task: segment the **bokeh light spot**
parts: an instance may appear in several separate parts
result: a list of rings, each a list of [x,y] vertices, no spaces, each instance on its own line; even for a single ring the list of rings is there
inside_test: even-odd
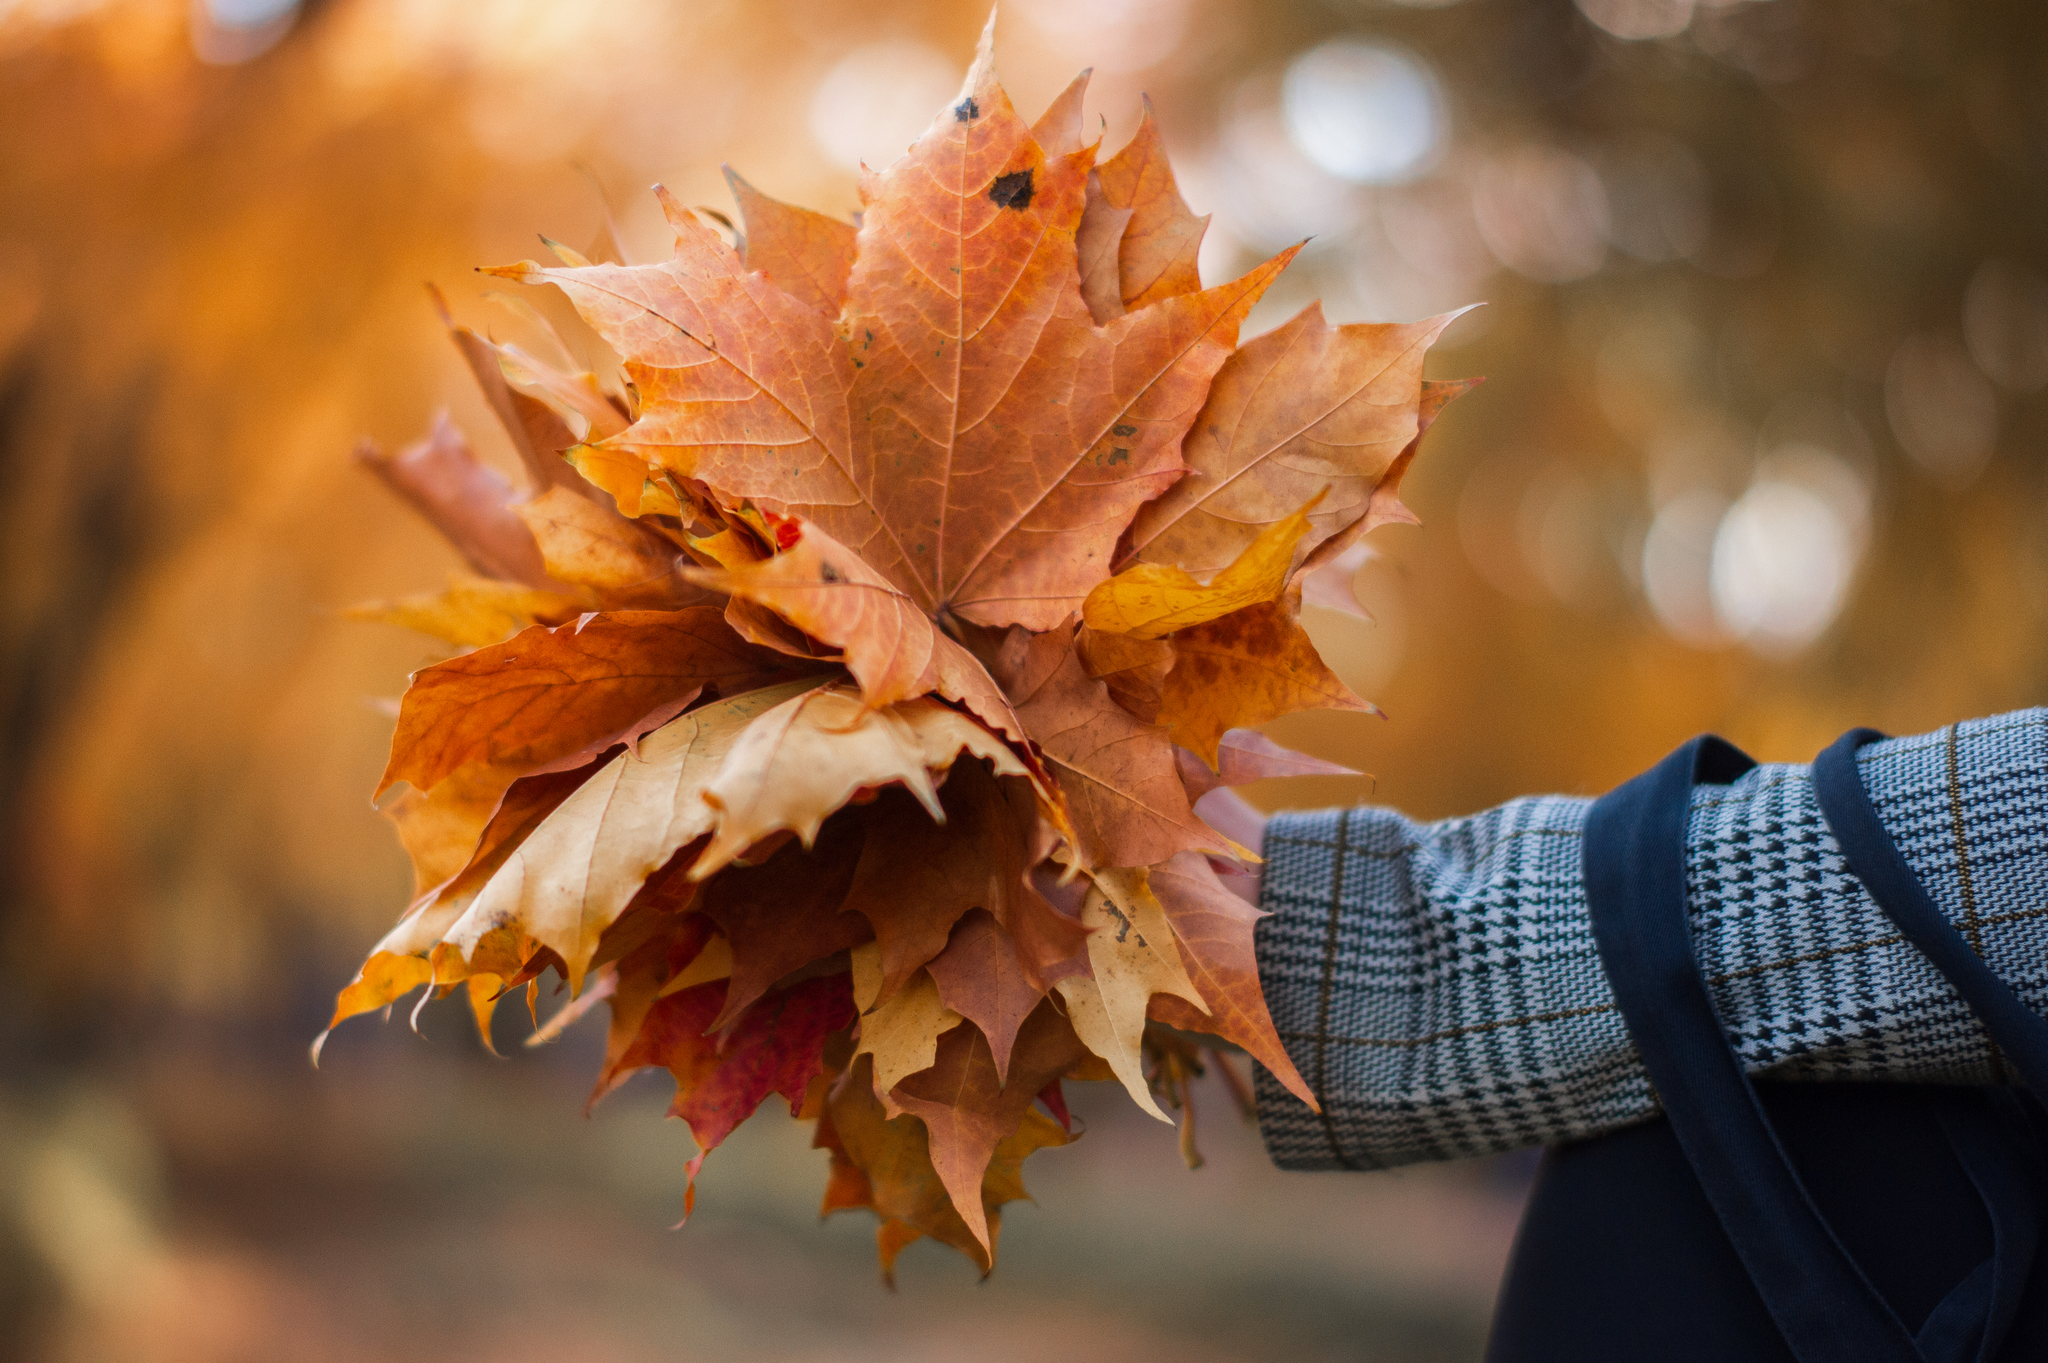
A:
[[[1645,597],[1659,622],[1673,637],[1697,647],[1713,647],[1726,641],[1716,610],[1710,580],[1719,529],[1729,503],[1719,495],[1702,490],[1683,493],[1660,506],[1643,541],[1640,577]]]
[[[1480,171],[1473,189],[1473,216],[1484,242],[1503,265],[1541,282],[1565,282],[1595,273],[1604,262],[1610,209],[1598,175],[1581,159],[1555,147],[1528,146],[1494,158]]]
[[[859,47],[834,65],[817,85],[811,103],[810,126],[813,137],[834,164],[855,171],[864,163],[878,169],[898,160],[954,94],[962,77],[959,68],[931,46],[916,41],[896,40]]]
[[[1177,50],[1187,30],[1187,0],[1019,0],[1014,9],[1064,54],[1106,74],[1142,71],[1162,63]]]
[[[1356,183],[1391,184],[1414,178],[1439,155],[1447,121],[1442,93],[1434,72],[1418,57],[1390,45],[1336,38],[1295,57],[1284,76],[1282,100],[1288,134],[1305,155],[1325,172]]]
[[[1962,347],[1944,336],[1924,335],[1907,338],[1894,353],[1885,376],[1885,408],[1899,445],[1935,480],[1954,488],[1972,483],[1992,453],[1997,433],[1997,401],[1990,385]]]
[[[1615,37],[1632,41],[1673,36],[1685,30],[1691,21],[1695,0],[1575,0],[1576,5],[1589,21]]]
[[[1979,267],[1965,293],[1963,319],[1965,336],[1972,359],[1985,374],[2009,391],[2032,392],[2048,385],[2048,281],[2032,269],[2011,261],[1992,260]]]
[[[1763,478],[1752,484],[1721,520],[1712,546],[1710,580],[1713,608],[1722,625],[1763,654],[1784,655],[1798,651],[1819,636],[1835,618],[1845,600],[1856,555],[1853,531],[1839,510],[1815,491],[1790,480]]]

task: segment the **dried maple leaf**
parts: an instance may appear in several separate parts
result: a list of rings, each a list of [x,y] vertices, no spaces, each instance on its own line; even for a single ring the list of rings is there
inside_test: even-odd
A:
[[[1361,774],[1351,768],[1284,748],[1252,729],[1236,729],[1225,732],[1219,742],[1214,770],[1183,747],[1176,750],[1182,781],[1191,799],[1198,800],[1213,789],[1250,783],[1259,780],[1295,776],[1356,776]]]
[[[1222,570],[1261,533],[1322,492],[1329,494],[1310,518],[1308,549],[1365,515],[1369,499],[1399,454],[1419,434],[1418,396],[1424,353],[1456,313],[1418,323],[1329,326],[1313,303],[1291,321],[1240,348],[1220,372],[1183,452],[1189,467],[1203,476],[1185,479],[1140,511],[1132,527],[1132,556],[1147,562],[1178,567],[1196,574]]]
[[[1248,728],[1302,707],[1369,709],[1324,666],[1296,619],[1305,593],[1344,606],[1360,536],[1410,515],[1398,494],[1423,429],[1466,384],[1423,381],[1422,354],[1447,322],[1330,326],[1314,308],[1239,349],[1237,328],[1293,252],[1205,290],[1196,267],[1204,220],[1182,202],[1149,108],[1131,144],[1102,161],[1081,117],[1085,74],[1028,126],[996,82],[987,33],[965,86],[900,162],[863,177],[857,226],[774,200],[728,171],[739,226],[657,194],[676,238],[671,260],[629,266],[615,249],[495,272],[558,287],[624,364],[622,386],[449,323],[451,334],[520,459],[524,488],[483,467],[445,420],[421,446],[367,463],[445,532],[474,571],[441,595],[358,609],[473,650],[417,673],[403,701],[385,782],[410,785],[386,805],[415,864],[415,902],[338,999],[336,1022],[406,995],[465,992],[486,1038],[498,996],[554,971],[571,996],[532,1040],[545,1043],[603,1004],[611,1019],[595,1099],[641,1065],[669,1068],[701,1159],[773,1091],[831,1153],[824,1210],[871,1209],[886,1277],[904,1245],[928,1235],[992,1266],[1001,1205],[1022,1196],[1022,1158],[1071,1139],[1062,1080],[1119,1081],[1154,1116],[1185,1107],[1199,1051],[1146,1019],[1236,1042],[1313,1104],[1273,1030],[1258,984],[1250,908],[1222,888],[1207,856],[1251,858],[1199,819],[1191,801],[1222,784],[1345,770],[1277,747]]]
[[[476,459],[463,435],[443,414],[423,441],[391,456],[366,443],[357,450],[357,458],[439,530],[475,571],[487,577],[545,590],[567,590],[567,585],[548,576],[539,546],[523,520],[509,508],[516,492],[505,478]]]
[[[1216,289],[1173,295],[1097,327],[1081,298],[1075,242],[1084,204],[1089,152],[1049,158],[999,88],[986,40],[963,91],[901,162],[868,178],[841,323],[785,292],[673,200],[664,201],[678,241],[674,260],[642,267],[509,267],[509,277],[558,284],[626,361],[642,402],[640,420],[613,441],[672,471],[784,514],[802,514],[927,614],[953,613],[983,624],[1051,628],[1100,580],[1128,517],[1181,474],[1178,446],[1249,310],[1292,252]]]
[[[1092,975],[1071,977],[1058,985],[1076,1033],[1091,1052],[1107,1061],[1136,1103],[1158,1119],[1171,1122],[1152,1099],[1142,1072],[1140,1048],[1148,1005],[1155,995],[1179,997],[1201,1014],[1208,1008],[1180,960],[1162,906],[1149,887],[1149,874],[1139,870],[1099,875],[1083,906],[1082,923],[1094,930],[1088,944]]]
[[[1172,636],[1176,662],[1164,685],[1158,719],[1176,743],[1214,764],[1223,734],[1231,728],[1252,727],[1299,710],[1321,708],[1376,712],[1325,665],[1292,609],[1282,602],[1266,602],[1239,610]]]
[[[1092,632],[1152,641],[1208,622],[1236,610],[1277,598],[1286,586],[1300,541],[1310,528],[1310,514],[1324,498],[1327,490],[1315,494],[1298,510],[1262,530],[1229,564],[1203,584],[1180,566],[1140,563],[1095,586],[1084,603],[1081,619]]]
[[[342,612],[348,618],[394,624],[424,633],[463,648],[475,648],[497,643],[534,624],[563,624],[584,612],[584,602],[563,594],[457,572],[451,573],[448,587],[440,593],[413,594],[393,601],[361,603]]]
[[[849,979],[844,973],[801,981],[750,1009],[730,1034],[708,1035],[708,1026],[723,1009],[727,985],[723,981],[705,984],[659,999],[649,1006],[637,1035],[617,1067],[622,1072],[649,1066],[667,1067],[677,1082],[677,1094],[669,1114],[686,1120],[700,1151],[686,1164],[691,1183],[686,1193],[685,1214],[694,1208],[695,1178],[705,1157],[771,1093],[781,1093],[790,1103],[793,1116],[801,1106],[811,1079],[822,1070],[825,1037],[851,1022],[852,1006]]]
[[[1223,886],[1205,858],[1184,854],[1153,870],[1148,882],[1186,966],[1187,975],[1202,999],[1201,1009],[1190,1007],[1185,995],[1161,991],[1150,1000],[1149,1014],[1182,1029],[1215,1033],[1244,1048],[1305,1102],[1315,1103],[1314,1095],[1298,1074],[1276,1034],[1260,988],[1253,945],[1253,927],[1262,914]]]
[[[718,607],[699,607],[683,611],[597,613],[555,628],[535,627],[507,641],[423,669],[414,675],[402,702],[391,755],[378,792],[401,780],[427,792],[458,768],[476,762],[533,772],[561,764],[576,766],[617,743],[629,743],[668,722],[708,687],[740,688],[784,670],[784,658],[749,645],[732,633]]]
[[[1196,819],[1175,768],[1168,730],[1137,720],[1113,701],[1103,683],[1089,676],[1074,649],[1071,624],[1038,636],[1013,635],[1002,670],[1020,719],[1038,741],[1066,799],[1084,858],[1091,866],[1142,866],[1157,863],[1183,850],[1226,851],[1225,844]]]
[[[873,1055],[873,1085],[884,1098],[902,1078],[933,1066],[939,1038],[963,1021],[961,1015],[945,1005],[931,976],[921,972],[887,1001],[877,1006],[870,999],[861,1022],[856,1055]],[[860,1002],[858,963],[855,970],[856,1002]]]
[[[1015,1131],[1043,1087],[1073,1064],[1085,1052],[1073,1029],[1046,1000],[1028,1018],[1012,1044],[1007,1076],[998,1070],[987,1039],[970,1021],[950,1029],[940,1040],[933,1066],[899,1081],[892,1091],[897,1107],[922,1120],[929,1136],[929,1157],[967,1228],[992,1256],[993,1242],[981,1194],[995,1149]]]

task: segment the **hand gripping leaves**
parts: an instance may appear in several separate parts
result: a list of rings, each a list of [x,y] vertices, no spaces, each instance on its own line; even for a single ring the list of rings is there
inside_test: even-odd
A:
[[[1250,855],[1204,825],[1191,800],[1221,784],[1331,767],[1275,747],[1248,727],[1303,707],[1369,708],[1323,665],[1297,619],[1304,581],[1378,523],[1409,518],[1395,494],[1422,430],[1459,387],[1422,380],[1423,353],[1447,322],[1329,326],[1315,307],[1240,349],[1238,327],[1291,253],[1204,290],[1193,267],[1203,225],[1180,201],[1149,113],[1132,145],[1104,162],[1082,137],[1079,81],[1034,127],[1019,117],[994,77],[987,36],[964,88],[900,162],[864,177],[859,227],[770,200],[736,177],[737,243],[663,194],[675,253],[651,265],[574,254],[492,273],[559,289],[623,361],[623,384],[563,371],[458,327],[453,334],[527,466],[523,491],[486,469],[446,422],[414,450],[365,461],[448,536],[470,567],[444,594],[360,608],[469,650],[412,676],[382,787],[417,872],[416,900],[340,996],[336,1022],[417,989],[466,991],[487,1041],[493,1001],[553,970],[572,996],[533,1040],[546,1041],[602,1001],[611,1016],[599,1097],[639,1067],[666,1068],[702,1159],[761,1103],[778,1094],[830,1155],[824,1210],[872,1209],[885,1273],[906,1243],[928,1235],[992,1266],[1001,1205],[1021,1196],[1024,1156],[1072,1139],[1062,1081],[1116,1078],[1148,1113],[1184,1105],[1202,1034],[1232,1042],[1313,1103],[1275,1034],[1257,982],[1252,911],[1219,880]]]

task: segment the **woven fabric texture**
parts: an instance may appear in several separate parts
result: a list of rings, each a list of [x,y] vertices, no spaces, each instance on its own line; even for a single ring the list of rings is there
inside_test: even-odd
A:
[[[1425,824],[1373,807],[1276,815],[1267,825],[1258,964],[1280,1038],[1324,1108],[1318,1115],[1262,1071],[1257,1076],[1262,1133],[1274,1162],[1288,1169],[1365,1169],[1498,1152],[1591,1135],[1655,1115],[1659,1107],[1605,978],[1591,930],[1581,872],[1581,830],[1591,800],[1543,796],[1517,800],[1472,817]],[[1774,764],[1693,793],[1687,845],[1688,906],[1695,952],[1724,1027],[1752,1073],[1812,1080],[1879,1080],[1979,1084],[2007,1081],[1995,1049],[1947,981],[1895,932],[1847,869],[1815,801],[1807,766]],[[2036,1011],[2048,1011],[2048,710],[2036,708],[1864,747],[1858,763],[1878,814],[1928,891],[1980,954]]]

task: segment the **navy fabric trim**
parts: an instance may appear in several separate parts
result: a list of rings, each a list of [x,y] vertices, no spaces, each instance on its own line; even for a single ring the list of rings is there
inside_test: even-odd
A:
[[[2033,1013],[1969,945],[1922,887],[1882,824],[1863,786],[1855,756],[1858,749],[1885,736],[1868,728],[1849,731],[1815,759],[1812,770],[1816,798],[1850,868],[1899,929],[1948,979],[1999,1045],[2037,1099],[2048,1102],[2048,1021]]]
[[[1904,936],[1942,972],[2004,1052],[2038,1101],[2048,1095],[2048,1022],[2031,1011],[1984,961],[1926,892],[1881,821],[1862,782],[1856,754],[1861,747],[1884,738],[1877,730],[1862,728],[1849,731],[1815,759],[1812,772],[1816,799],[1849,867]],[[2040,1151],[2016,1148],[2031,1135],[2023,1098],[2008,1096],[2000,1122],[1974,1122],[1959,1130],[1951,1117],[1949,1137],[1994,1218],[1994,1257],[1956,1290],[1919,1331],[1922,1350],[1939,1349],[1954,1357],[1995,1355],[2017,1311],[2039,1249]]]
[[[1711,1205],[1788,1346],[1800,1363],[1915,1363],[1923,1357],[1909,1332],[1844,1250],[1794,1171],[1721,1025],[1693,956],[1685,899],[1685,841],[1693,782],[1728,783],[1755,763],[1718,737],[1702,736],[1595,803],[1585,821],[1584,872],[1592,924],[1603,967],[1671,1126]]]

